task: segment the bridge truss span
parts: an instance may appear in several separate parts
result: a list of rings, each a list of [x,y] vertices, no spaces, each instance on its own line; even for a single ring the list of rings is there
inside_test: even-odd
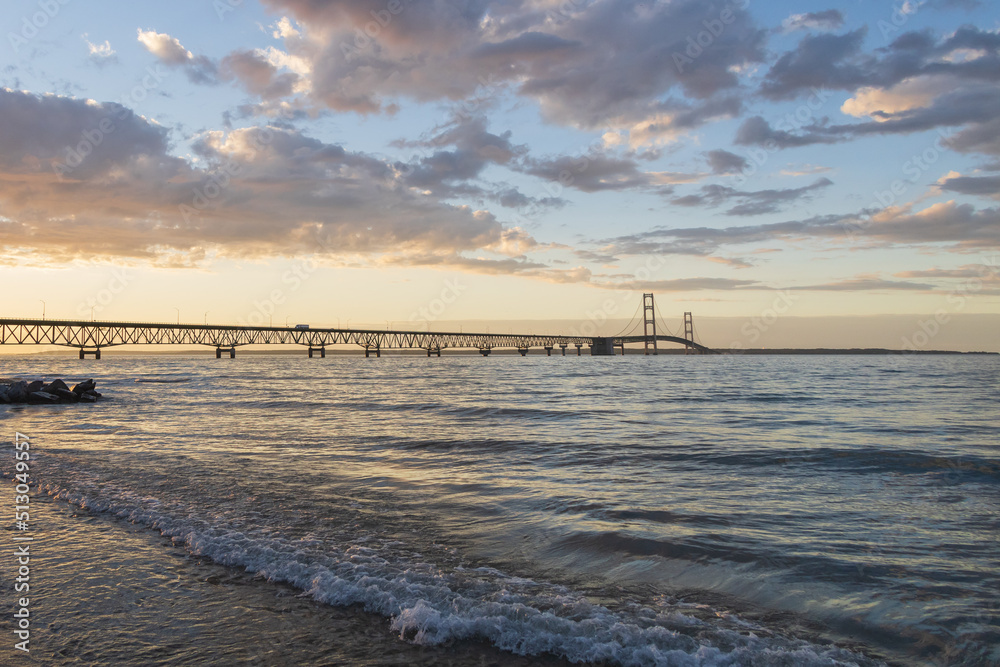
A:
[[[571,335],[506,334],[326,328],[229,325],[210,325],[0,318],[0,345],[50,345],[79,348],[81,359],[90,354],[99,359],[101,348],[128,345],[203,345],[215,348],[217,358],[227,351],[234,358],[237,347],[252,345],[297,345],[307,347],[311,358],[317,351],[324,358],[328,346],[353,345],[364,349],[366,356],[380,356],[382,350],[423,349],[430,356],[446,349],[475,349],[487,357],[493,349],[515,349],[524,357],[531,348],[544,349],[549,356],[558,347],[564,357],[568,348],[575,348],[577,355],[582,355],[582,347],[588,347],[592,356],[613,356],[616,346],[624,352],[624,345],[643,342],[648,353],[651,344],[655,354],[657,341],[674,342],[701,353],[712,351],[688,338],[656,334],[655,326],[640,336],[599,337]],[[645,295],[651,305],[653,295]]]
[[[319,328],[303,328],[138,323],[82,321],[0,319],[0,345],[56,345],[88,349],[95,349],[125,345],[203,345],[225,349],[248,345],[301,345],[318,350],[337,345],[354,345],[367,349],[419,349],[439,351],[443,349],[460,348],[487,350],[498,348],[518,349],[567,347],[591,345],[593,338],[577,336],[438,332]]]

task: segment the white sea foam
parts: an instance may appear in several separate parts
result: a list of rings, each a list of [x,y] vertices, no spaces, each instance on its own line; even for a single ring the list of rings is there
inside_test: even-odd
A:
[[[553,654],[575,662],[603,661],[623,665],[871,665],[873,661],[845,650],[792,639],[756,636],[747,622],[718,623],[701,620],[672,609],[613,610],[592,603],[567,588],[507,575],[491,567],[443,569],[432,563],[413,560],[414,556],[359,535],[353,544],[333,544],[312,534],[294,540],[272,525],[243,528],[205,508],[200,515],[194,506],[146,495],[76,469],[72,483],[46,481],[40,486],[46,493],[84,508],[106,513],[159,531],[197,555],[298,587],[318,601],[337,606],[357,605],[390,619],[391,630],[410,643],[435,645],[468,639],[485,640],[502,649],[521,655]]]

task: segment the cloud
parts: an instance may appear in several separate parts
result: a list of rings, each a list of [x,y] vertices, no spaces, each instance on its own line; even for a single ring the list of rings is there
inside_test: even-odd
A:
[[[300,77],[292,72],[281,73],[261,51],[234,51],[223,58],[219,66],[220,75],[222,79],[239,81],[248,92],[265,100],[270,100],[286,97],[292,94]]]
[[[868,28],[862,28],[839,35],[808,35],[801,40],[795,49],[782,54],[766,74],[760,89],[761,95],[772,100],[786,100],[819,89],[855,91],[860,88],[890,88],[908,79],[920,76],[940,75],[964,81],[995,82],[1000,79],[998,52],[1000,45],[1000,32],[985,31],[966,25],[937,43],[928,32],[906,32],[887,47],[874,53],[865,53],[862,49]]]
[[[80,100],[52,95],[38,96],[8,89],[0,89],[0,114],[5,120],[0,125],[0,169],[3,173],[28,183],[34,173],[54,177],[61,175],[63,180],[82,181],[106,176],[122,166],[141,161],[145,169],[157,171],[165,179],[176,175],[182,163],[166,154],[169,146],[167,130],[140,117],[120,104]]]
[[[786,205],[795,201],[811,197],[817,191],[830,186],[834,183],[826,178],[821,178],[810,185],[792,189],[773,189],[751,192],[740,191],[730,187],[713,184],[702,186],[699,194],[675,198],[671,202],[683,206],[699,206],[716,207],[725,204],[736,203],[726,211],[727,215],[751,216],[777,212]]]
[[[977,83],[965,83],[951,92],[940,95],[924,106],[912,106],[908,104],[894,112],[884,109],[870,110],[877,119],[859,123],[842,124],[816,123],[801,128],[795,133],[774,128],[761,116],[749,117],[738,130],[735,140],[736,144],[766,146],[769,150],[792,148],[820,144],[838,143],[874,135],[908,134],[938,129],[944,137],[938,140],[946,147],[965,152],[1000,154],[1000,140],[995,130],[1000,129],[1000,90],[997,86]],[[961,127],[961,130],[944,129]]]
[[[751,288],[756,289],[764,287],[758,281],[700,277],[665,280],[653,280],[641,281],[637,280],[603,283],[595,283],[595,286],[607,288],[649,292],[683,292],[713,290],[737,290]]]
[[[253,127],[203,133],[194,143],[198,164],[170,155],[169,132],[118,104],[1,90],[0,109],[0,207],[5,216],[0,226],[0,242],[9,256],[18,254],[67,260],[77,256],[137,258],[155,262],[176,258],[311,255],[374,263],[381,256],[396,255],[402,263],[423,256],[450,256],[460,263],[465,252],[524,253],[538,244],[522,230],[506,230],[489,212],[442,202],[438,197],[412,191],[395,163],[318,140],[288,128]],[[61,175],[56,171],[71,151],[87,153],[80,163]],[[538,274],[547,267],[530,262],[505,265],[512,271],[530,270]],[[83,147],[103,127],[102,140],[85,151]]]
[[[857,278],[822,284],[786,287],[789,290],[814,291],[884,291],[888,290],[917,291],[927,291],[936,289],[934,285],[901,281],[894,281],[876,278]]]
[[[888,245],[901,244],[940,244],[956,250],[967,250],[1000,247],[1000,210],[995,208],[977,209],[971,205],[948,201],[935,204],[918,211],[913,211],[910,206],[891,207],[869,216],[867,220],[860,220],[861,234],[864,238]],[[842,222],[847,225],[852,224],[845,218]]]
[[[497,253],[512,257],[524,257],[530,251],[538,248],[539,244],[531,235],[524,230],[518,227],[514,227],[503,230],[499,241],[487,247],[487,249]]]
[[[633,234],[601,240],[602,254],[614,256],[639,255],[682,255],[711,257],[731,246],[769,245],[782,241],[799,245],[810,240],[828,247],[841,248],[847,246],[867,249],[906,246],[925,246],[956,252],[1000,249],[1000,210],[995,208],[979,209],[949,200],[914,212],[910,206],[892,207],[876,212],[865,211],[846,215],[831,214],[804,219],[765,224],[725,227],[658,228]],[[755,252],[744,248],[741,252]]]
[[[994,263],[971,264],[963,265],[954,269],[930,269],[899,272],[895,276],[901,278],[921,278],[954,279],[964,280],[969,279],[983,279],[994,282],[1000,282],[1000,267],[994,258]]]
[[[814,175],[822,173],[827,173],[833,171],[832,168],[824,166],[804,164],[806,165],[791,165],[786,169],[781,170],[780,174],[787,176],[801,176]]]
[[[105,40],[103,44],[96,44],[89,41],[87,34],[83,34],[83,38],[88,47],[88,55],[91,62],[100,66],[112,63],[117,61],[116,51],[111,46],[109,40]]]
[[[491,275],[515,275],[543,280],[555,283],[590,283],[592,276],[590,269],[583,267],[575,267],[567,269],[553,268],[542,263],[520,258],[512,258],[496,259],[480,257],[469,257],[456,254],[423,254],[425,255],[387,256],[380,261],[381,265],[392,266],[396,265],[441,267],[456,268],[467,272]]]
[[[563,156],[540,159],[526,158],[518,168],[521,172],[588,193],[607,191],[620,191],[634,189],[645,189],[662,194],[670,194],[673,184],[688,183],[701,179],[703,175],[678,172],[655,172],[641,170],[636,158],[604,153],[594,150],[582,156]]]
[[[138,41],[153,55],[166,65],[182,68],[190,81],[194,83],[205,84],[215,83],[217,79],[217,65],[207,57],[201,56],[196,56],[182,46],[179,40],[164,33],[158,33],[153,30],[145,31],[138,29]]]
[[[1000,114],[1000,31],[986,31],[967,25],[937,40],[929,31],[903,33],[887,47],[869,53],[862,50],[866,28],[837,35],[807,35],[796,48],[781,55],[765,76],[759,92],[769,100],[786,100],[819,90],[847,90],[853,94],[841,105],[841,112],[865,122],[836,124],[823,117],[803,127],[774,126],[760,115],[746,119],[737,132],[735,143],[781,149],[842,142],[872,135],[905,134],[943,128],[961,128],[946,145],[960,151],[1000,154],[996,131]]]
[[[791,32],[799,30],[810,30],[833,31],[841,28],[844,23],[844,18],[841,12],[835,9],[825,10],[825,11],[791,15],[781,23],[783,32]]]
[[[887,88],[865,87],[857,90],[854,96],[843,103],[841,110],[846,114],[857,117],[871,117],[877,120],[886,120],[914,110],[928,107],[938,96],[955,91],[959,85],[955,80],[943,75],[934,75],[908,78]]]
[[[737,257],[707,257],[706,260],[722,264],[735,268],[740,269],[752,268],[756,265],[746,259]]]
[[[463,181],[478,177],[488,165],[508,165],[517,158],[527,153],[527,147],[512,144],[510,130],[499,136],[488,131],[488,121],[483,114],[470,115],[453,114],[449,121],[436,129],[436,134],[421,140],[392,142],[396,148],[417,148],[416,162],[407,177],[407,182],[414,187],[431,188],[439,187],[443,183]],[[453,145],[455,150],[446,150]]]
[[[939,187],[943,190],[964,194],[980,196],[996,199],[1000,199],[1000,176],[959,176],[945,179]]]
[[[561,53],[573,54],[582,51],[583,47],[581,43],[564,39],[554,35],[531,31],[521,34],[516,37],[500,42],[488,42],[474,48],[470,54],[472,58],[487,60],[497,60],[504,64],[514,57],[536,57]]]
[[[481,114],[468,114],[459,110],[445,123],[435,128],[430,136],[416,140],[398,140],[391,143],[393,147],[404,150],[413,149],[414,153],[409,160],[394,163],[402,185],[444,199],[460,199],[497,203],[506,208],[539,210],[545,208],[559,208],[567,202],[556,196],[530,197],[508,183],[489,181],[482,176],[489,166],[500,166],[524,172],[524,162],[528,151],[527,146],[512,143],[512,132],[507,131],[499,135],[489,131],[487,118]]]
[[[494,3],[472,0],[404,4],[393,14],[381,0],[315,2],[311,0],[265,0],[272,10],[295,17],[296,31],[283,31],[287,52],[309,63],[308,100],[333,110],[372,113],[386,112],[393,100],[408,98],[420,101],[462,100],[484,90],[493,95],[509,91],[536,102],[549,122],[588,129],[613,129],[630,135],[633,146],[672,140],[680,133],[716,118],[735,115],[740,109],[738,68],[765,60],[766,31],[756,27],[747,11],[732,7],[723,31],[713,38],[713,45],[679,68],[671,57],[690,48],[688,38],[706,30],[706,23],[719,22],[719,7],[694,0],[638,4],[628,0],[611,0],[583,4],[562,20],[553,20],[547,4],[526,0]]]
[[[853,62],[860,54],[867,28],[862,28],[840,35],[810,35],[803,38],[796,49],[781,55],[769,71],[761,88],[761,93],[769,99],[777,100],[794,98],[804,90],[815,88],[853,89],[866,80],[868,74],[863,65]]]
[[[165,64],[182,68],[194,83],[214,84],[221,80],[236,81],[262,102],[246,106],[249,113],[272,116],[277,102],[315,114],[321,109],[365,114],[394,112],[403,97],[421,102],[475,99],[477,103],[510,92],[535,101],[548,121],[572,127],[619,132],[633,149],[667,143],[713,120],[735,117],[743,110],[738,72],[743,66],[763,61],[766,32],[755,27],[748,12],[730,5],[725,23],[720,23],[719,8],[693,0],[638,5],[630,0],[607,0],[582,6],[566,21],[554,21],[539,3],[527,0],[496,3],[468,0],[443,3],[405,3],[393,14],[381,0],[314,2],[310,0],[270,0],[266,3],[277,11],[294,15],[295,23],[285,15],[274,27],[274,35],[284,40],[284,50],[234,51],[218,62],[191,53],[174,37],[153,31],[139,31],[140,42]],[[682,54],[691,49],[688,38],[708,29],[710,23],[724,26],[709,48],[700,47],[694,58]],[[674,54],[691,62],[676,66]]]
[[[714,174],[728,174],[741,172],[749,166],[748,160],[743,157],[724,150],[713,150],[704,154],[708,161],[710,168]]]
[[[1000,113],[998,116],[990,120],[973,124],[950,137],[944,142],[947,147],[963,153],[976,152],[1000,157]]]
[[[194,58],[193,54],[182,46],[179,40],[163,33],[158,33],[152,30],[146,31],[138,29],[138,40],[148,51],[159,59],[165,64],[172,65],[185,65]]]
[[[816,144],[829,144],[844,140],[844,138],[828,135],[818,131],[806,132],[802,134],[793,134],[787,131],[774,129],[763,117],[755,116],[746,119],[737,131],[734,143],[738,145],[750,146],[754,145],[774,147],[781,149],[805,146]]]

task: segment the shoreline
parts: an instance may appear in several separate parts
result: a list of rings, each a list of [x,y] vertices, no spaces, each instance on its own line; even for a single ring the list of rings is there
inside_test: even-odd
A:
[[[139,661],[152,665],[217,661],[237,663],[301,664],[430,665],[522,667],[539,664],[561,667],[571,664],[552,655],[518,656],[477,640],[441,646],[424,645],[401,640],[390,628],[388,620],[356,606],[334,606],[316,601],[292,585],[192,554],[182,545],[152,529],[51,496],[32,483],[33,525],[32,564],[42,583],[32,589],[31,660],[57,665],[78,664],[81,657],[95,664]],[[82,654],[70,628],[76,626],[95,636],[117,636],[114,641],[95,641]],[[2,498],[12,500],[12,487],[4,483]]]

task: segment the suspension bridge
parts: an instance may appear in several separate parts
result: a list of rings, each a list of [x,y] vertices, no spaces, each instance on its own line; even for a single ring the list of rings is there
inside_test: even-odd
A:
[[[684,313],[684,336],[673,335],[656,313],[653,294],[644,294],[642,308],[642,334],[637,332],[640,323],[638,310],[630,323],[616,336],[599,336],[469,333],[333,328],[313,328],[307,325],[289,327],[176,324],[97,321],[79,321],[0,318],[0,345],[48,345],[78,348],[80,360],[90,356],[100,360],[102,348],[125,345],[203,345],[215,348],[216,359],[225,355],[235,359],[237,347],[252,345],[299,345],[308,349],[308,356],[326,357],[327,348],[337,345],[354,345],[363,349],[366,356],[380,357],[383,350],[422,349],[430,356],[440,356],[444,349],[475,349],[487,357],[494,349],[515,349],[524,357],[532,349],[544,350],[549,357],[557,347],[564,357],[568,348],[574,348],[578,357],[585,346],[593,356],[613,356],[618,349],[624,356],[626,344],[642,343],[646,355],[658,353],[658,342],[683,344],[687,353],[710,353],[714,352],[696,341],[692,314]],[[657,333],[657,322],[667,334]]]

